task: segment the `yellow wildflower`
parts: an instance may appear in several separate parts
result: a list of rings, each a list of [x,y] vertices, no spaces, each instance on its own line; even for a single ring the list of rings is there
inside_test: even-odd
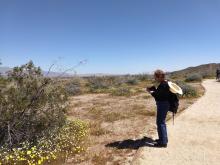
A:
[[[30,155],[31,153],[30,149],[28,152],[27,150],[27,155]]]
[[[42,161],[40,160],[38,160],[38,164],[41,165],[42,163]]]

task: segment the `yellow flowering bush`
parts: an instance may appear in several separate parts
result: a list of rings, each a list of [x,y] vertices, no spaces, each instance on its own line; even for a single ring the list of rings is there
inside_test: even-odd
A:
[[[20,144],[19,147],[9,149],[5,146],[0,148],[0,165],[9,165],[7,164],[14,165],[12,164],[21,165],[34,165],[49,164],[58,161],[65,161],[69,157],[82,152],[86,149],[85,140],[88,134],[88,128],[87,124],[79,120],[71,121],[67,120],[66,124],[62,127],[49,133],[50,137],[46,136],[39,139],[36,144],[26,141]]]

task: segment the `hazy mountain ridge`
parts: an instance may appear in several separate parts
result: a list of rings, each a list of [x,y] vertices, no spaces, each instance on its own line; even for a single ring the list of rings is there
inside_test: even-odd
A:
[[[168,73],[174,76],[186,76],[190,74],[196,74],[196,73],[204,75],[205,74],[214,76],[216,72],[217,67],[218,68],[220,69],[220,63],[211,63],[207,64],[203,64],[198,66],[189,67],[181,70],[170,72]],[[59,72],[55,72],[51,71],[48,75],[47,73],[48,73],[47,71],[43,71],[43,75],[50,77],[55,77],[59,76],[64,77],[70,77],[75,75],[73,74]],[[94,76],[113,76],[117,74],[108,74],[98,73],[96,74],[77,74],[77,76],[85,77]],[[8,71],[12,70],[12,68],[6,67],[0,67],[0,72],[3,76],[7,74]]]
[[[48,71],[42,71],[42,72],[44,76],[53,77],[61,76],[62,77],[68,77],[73,76],[71,74],[59,72],[52,72],[54,71],[49,72],[49,73],[48,75]],[[8,71],[11,71],[12,69],[13,68],[5,67],[0,67],[0,74],[4,76],[6,76]]]
[[[50,71],[48,75],[48,71],[42,71],[44,76],[53,77],[59,77],[57,76],[64,77],[71,77],[76,75],[82,77],[98,76],[116,76],[116,74],[107,74],[99,73],[91,74],[93,73],[89,74],[91,73],[85,74],[74,74],[59,72]],[[9,67],[0,67],[0,74],[4,76],[6,76],[8,71],[10,71],[13,69]]]
[[[176,71],[170,72],[170,74],[176,77],[179,76],[184,77],[191,74],[198,74],[210,76],[215,76],[217,68],[218,69],[220,69],[220,63],[210,63],[208,64],[203,64],[198,66],[190,67],[180,70]]]

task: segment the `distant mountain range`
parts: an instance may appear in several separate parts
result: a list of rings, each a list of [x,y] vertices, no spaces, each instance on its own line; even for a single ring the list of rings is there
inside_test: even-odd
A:
[[[76,75],[73,74],[66,73],[60,72],[55,72],[51,71],[48,75],[48,71],[43,71],[43,75],[45,76],[52,77],[59,77],[57,76],[64,77],[71,77]],[[101,73],[98,73],[94,74],[77,74],[77,76],[84,77],[97,76],[101,76],[99,77],[103,76],[107,76],[109,75],[113,76],[113,74],[105,74]],[[13,69],[9,67],[0,67],[0,74],[4,76],[6,76],[8,71],[10,71]]]
[[[192,67],[188,67],[188,68],[176,71],[169,73],[173,76],[177,77],[181,76],[179,77],[185,77],[190,74],[201,74],[203,76],[207,76],[207,77],[211,76],[215,76],[217,68],[218,69],[220,69],[220,63],[211,63],[207,64],[203,64],[198,66]]]
[[[52,72],[52,71],[48,74],[47,75],[48,72],[47,71],[43,71],[43,75],[46,76],[51,77],[55,77],[59,76],[64,77],[69,77],[73,76],[73,75],[65,73],[64,74],[61,72]],[[12,69],[13,68],[5,67],[0,67],[0,71],[1,75],[6,76],[8,71],[11,71]]]
[[[5,75],[7,71],[10,71],[12,69],[8,67],[0,67],[0,73],[3,75]]]
[[[217,67],[218,68],[220,69],[220,63],[208,63],[210,64],[205,64],[197,66],[192,67],[188,67],[188,68],[176,71],[170,72],[171,75],[176,77],[179,76],[184,77],[190,74],[196,74],[196,73],[204,75],[204,74],[209,75],[210,75],[214,76],[216,72]],[[66,73],[62,74],[62,72],[50,72],[47,76],[47,72],[45,71],[43,71],[43,74],[46,76],[51,77],[55,77],[59,76],[64,77],[70,77],[75,75],[71,74]],[[85,77],[94,76],[106,76],[110,75],[112,76],[114,74],[106,74],[99,73],[95,74],[77,74],[77,76]],[[7,71],[13,70],[11,68],[7,67],[0,67],[0,72],[2,75],[6,75]]]

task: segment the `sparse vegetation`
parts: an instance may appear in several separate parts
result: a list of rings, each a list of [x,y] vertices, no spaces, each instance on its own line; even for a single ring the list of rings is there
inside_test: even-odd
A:
[[[89,89],[89,92],[94,93],[105,93],[109,88],[112,84],[112,82],[107,80],[105,77],[90,77],[89,79],[88,77],[88,81],[87,85]]]
[[[102,114],[102,109],[99,107],[92,107],[89,111],[90,116],[94,119],[97,120],[95,119],[100,119]]]
[[[88,91],[90,93],[108,93],[112,94],[113,92],[113,96],[115,93],[116,95],[120,93],[120,91],[125,90],[129,90],[128,87],[129,86],[137,86],[140,81],[138,76],[134,76],[126,75],[124,76],[110,76],[96,77],[92,77],[86,78]],[[117,89],[120,88],[119,90]]]
[[[134,77],[130,77],[132,78],[128,78],[126,81],[127,84],[130,85],[137,85],[139,82],[139,80]]]
[[[205,71],[201,73],[202,78],[204,79],[209,78],[213,78],[214,76],[215,75],[207,71]]]
[[[104,165],[108,162],[108,158],[106,156],[99,154],[95,154],[92,159],[93,164],[96,165]]]
[[[139,74],[135,76],[139,81],[147,81],[152,79],[153,78],[152,75],[146,74]]]
[[[191,74],[187,76],[185,80],[187,82],[201,82],[202,80],[202,75],[200,74]]]
[[[133,92],[132,92],[130,88],[125,86],[126,87],[122,87],[116,88],[111,90],[111,95],[114,96],[131,96],[131,95],[135,93]]]
[[[111,112],[106,114],[102,117],[104,117],[104,121],[109,122],[113,122],[118,120],[122,120],[126,118],[126,116],[119,112]]]
[[[136,75],[88,77],[80,78],[79,77],[60,79],[52,79],[43,77],[38,70],[38,68],[29,66],[30,69],[17,70],[16,78],[1,78],[0,83],[1,95],[1,110],[6,109],[13,110],[9,115],[15,115],[14,112],[19,111],[28,104],[28,100],[32,97],[40,86],[46,82],[45,86],[39,96],[39,101],[34,106],[30,106],[30,110],[25,113],[28,118],[23,121],[30,124],[22,126],[20,132],[31,127],[30,131],[36,131],[36,136],[34,136],[35,132],[32,133],[33,137],[27,138],[22,135],[24,140],[17,141],[13,146],[8,145],[8,135],[5,139],[5,144],[0,151],[0,158],[3,163],[13,164],[14,162],[24,164],[33,163],[50,164],[63,162],[71,157],[72,163],[84,162],[96,164],[112,162],[112,158],[118,157],[112,163],[120,164],[124,164],[126,155],[130,155],[133,149],[126,149],[119,153],[117,148],[107,148],[103,149],[104,144],[111,143],[120,139],[131,138],[142,132],[147,124],[148,132],[155,129],[151,123],[155,123],[155,117],[156,113],[154,100],[148,93],[147,95],[145,88],[153,84],[154,82],[151,75],[144,74]],[[199,82],[191,81],[194,83],[185,82],[183,76],[180,81],[176,82],[182,87],[184,94],[180,104],[181,110],[192,104],[196,97],[201,96]],[[50,109],[56,107],[62,109],[60,116],[48,113],[49,117],[44,119],[42,112],[46,108]],[[70,109],[68,114],[72,121],[66,119],[66,111]],[[55,124],[47,126],[47,124],[51,119]],[[9,95],[6,95],[9,89],[14,89]],[[39,121],[43,128],[36,126]],[[7,96],[7,102],[2,101],[6,98],[2,96]],[[71,106],[69,107],[68,100],[71,101]],[[7,121],[4,127],[7,131]],[[178,76],[172,81],[179,80]],[[29,113],[36,116],[31,118]],[[9,105],[10,98],[13,104]],[[12,136],[16,135],[11,130]],[[83,153],[83,155],[77,156],[79,153]],[[86,152],[87,145],[90,145]],[[57,124],[57,120],[62,122]],[[14,117],[16,120],[19,115]],[[28,67],[28,64],[23,67]],[[18,86],[20,81],[21,86]]]
[[[198,97],[198,92],[195,88],[190,85],[189,85],[182,81],[177,81],[176,83],[182,88],[183,92],[182,98],[183,97],[191,98],[194,97]]]
[[[101,122],[99,121],[94,121],[96,122],[91,122],[90,125],[90,135],[97,136],[99,136],[104,135],[109,133],[109,131],[103,128],[102,129]]]
[[[82,93],[82,86],[80,78],[74,78],[69,82],[67,83],[69,84],[66,84],[65,88],[69,95],[78,95]]]

